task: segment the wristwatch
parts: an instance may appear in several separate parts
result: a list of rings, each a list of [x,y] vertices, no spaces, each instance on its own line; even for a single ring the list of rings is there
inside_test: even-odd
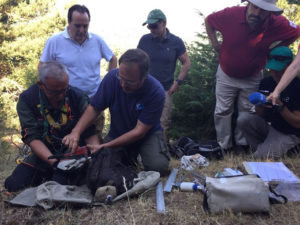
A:
[[[177,82],[179,86],[183,84],[183,80],[177,79],[176,82]]]

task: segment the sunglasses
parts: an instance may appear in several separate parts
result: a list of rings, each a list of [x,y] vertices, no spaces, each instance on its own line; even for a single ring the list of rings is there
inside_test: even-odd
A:
[[[148,24],[147,27],[148,29],[153,30],[158,28],[158,26],[159,22],[152,24]]]
[[[292,60],[292,57],[283,56],[277,55],[272,55],[267,58],[270,60],[274,59],[276,61],[285,61]]]

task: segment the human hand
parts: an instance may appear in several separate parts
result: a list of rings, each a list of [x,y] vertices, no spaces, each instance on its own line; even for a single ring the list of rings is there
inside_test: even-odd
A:
[[[279,104],[279,101],[282,105],[282,103],[279,98],[280,94],[276,91],[275,90],[267,97],[267,101],[271,102],[273,106],[274,105]]]
[[[222,45],[218,43],[214,45],[213,46],[213,47],[217,53],[220,53],[221,46]]]
[[[62,141],[63,144],[67,147],[68,147],[71,152],[75,152],[77,148],[80,137],[79,133],[73,132],[63,138]]]
[[[273,105],[272,106],[273,110],[274,110],[280,113],[281,112],[282,112],[285,106],[281,100],[280,99],[276,99],[276,103]]]
[[[169,90],[168,89],[168,94],[171,95],[173,95],[177,90],[178,92],[179,86],[177,82],[176,82],[175,81]]]

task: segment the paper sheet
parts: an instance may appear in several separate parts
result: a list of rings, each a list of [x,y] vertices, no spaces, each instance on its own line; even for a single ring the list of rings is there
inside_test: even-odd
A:
[[[243,162],[243,164],[246,170],[249,174],[256,174],[260,176],[262,180],[266,182],[275,181],[294,182],[299,183],[300,181],[298,177],[281,162]]]

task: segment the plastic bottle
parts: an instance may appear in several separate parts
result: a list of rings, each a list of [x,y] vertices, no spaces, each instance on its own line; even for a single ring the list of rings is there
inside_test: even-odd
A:
[[[183,191],[194,191],[200,189],[201,189],[201,187],[195,183],[191,182],[182,182],[180,185],[180,190]]]

